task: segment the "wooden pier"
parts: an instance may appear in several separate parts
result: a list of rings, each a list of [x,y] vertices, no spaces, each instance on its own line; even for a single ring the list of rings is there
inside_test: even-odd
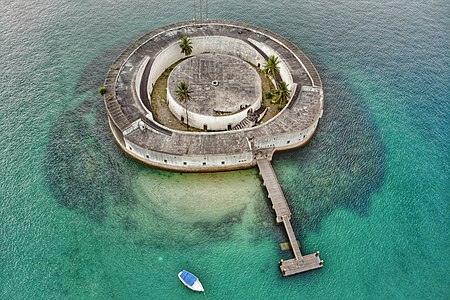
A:
[[[319,252],[303,256],[301,253],[299,243],[296,237],[290,221],[291,217],[291,212],[288,205],[276,175],[268,158],[258,158],[257,163],[265,186],[268,192],[268,196],[272,203],[272,208],[275,210],[277,223],[283,223],[295,258],[286,261],[282,260],[280,262],[280,269],[283,276],[288,276],[307,271],[323,267],[323,261],[320,260]]]

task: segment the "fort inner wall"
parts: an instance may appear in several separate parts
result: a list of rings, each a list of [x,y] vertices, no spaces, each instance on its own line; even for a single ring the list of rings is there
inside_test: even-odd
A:
[[[291,89],[293,85],[293,79],[290,71],[288,65],[284,62],[283,58],[277,51],[265,44],[257,41],[255,40],[249,39],[250,42],[255,45],[268,56],[274,55],[274,56],[278,57],[279,63],[280,75],[283,81],[287,83],[288,84]]]
[[[247,115],[249,110],[251,109],[254,111],[258,109],[261,106],[262,96],[255,102],[249,107],[239,112],[230,115],[222,116],[209,116],[203,115],[187,110],[174,99],[169,91],[167,91],[167,97],[169,105],[169,108],[174,115],[185,123],[188,121],[190,126],[195,127],[201,129],[213,130],[217,131],[229,129],[237,124],[244,119]]]
[[[224,54],[237,57],[254,65],[254,66],[262,68],[265,63],[265,58],[248,44],[238,39],[219,36],[208,36],[208,38],[204,37],[194,37],[190,38],[192,42],[193,51],[191,56],[198,55],[204,53],[213,53]],[[179,41],[171,44],[160,52],[151,63],[152,65],[149,76],[147,88],[149,100],[151,98],[151,94],[156,81],[169,66],[186,57],[180,52]]]

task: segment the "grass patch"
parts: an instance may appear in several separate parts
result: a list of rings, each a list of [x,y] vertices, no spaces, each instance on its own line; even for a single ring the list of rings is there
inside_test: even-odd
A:
[[[265,75],[263,71],[257,68],[256,69],[261,77],[262,87],[262,105],[263,105],[268,108],[268,109],[265,115],[259,123],[260,124],[261,124],[268,121],[278,114],[284,107],[286,105],[272,103],[273,97],[271,97],[271,91],[275,89],[275,88],[271,80]]]
[[[182,59],[173,64],[166,69],[160,77],[156,80],[151,96],[151,108],[154,119],[159,123],[163,125],[172,129],[183,131],[199,132],[203,132],[205,131],[195,128],[191,127],[187,128],[186,124],[182,122],[175,117],[170,110],[168,106],[167,95],[167,91],[166,89],[168,81],[169,76],[173,69],[180,63],[185,59]]]

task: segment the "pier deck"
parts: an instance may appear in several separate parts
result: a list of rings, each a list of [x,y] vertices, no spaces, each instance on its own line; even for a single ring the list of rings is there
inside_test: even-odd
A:
[[[283,222],[283,217],[287,217],[289,221],[291,213],[288,205],[278,181],[277,177],[268,159],[257,159],[257,163],[260,171],[260,175],[262,176],[264,184],[267,190],[269,199],[272,201],[272,207],[275,211],[277,224]]]
[[[323,267],[323,261],[321,261],[318,252],[304,256],[301,253],[299,243],[296,238],[295,234],[290,221],[291,213],[283,192],[271,164],[270,160],[266,158],[258,158],[257,163],[265,186],[268,192],[268,196],[272,203],[272,208],[275,210],[277,223],[283,223],[295,258],[285,261],[281,259],[280,268],[283,276],[288,276],[307,271]]]
[[[291,224],[289,219],[285,216],[282,217],[284,226],[285,226],[286,232],[288,236],[290,244],[296,260],[303,260],[303,258],[300,249],[299,243],[297,240]]]

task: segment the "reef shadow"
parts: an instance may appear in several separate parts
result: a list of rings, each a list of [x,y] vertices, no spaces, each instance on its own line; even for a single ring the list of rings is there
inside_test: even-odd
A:
[[[324,86],[324,112],[316,132],[310,141],[303,147],[297,150],[278,153],[274,156],[274,165],[294,216],[294,224],[300,222],[301,226],[296,226],[302,233],[317,230],[322,220],[334,210],[344,208],[361,215],[368,214],[371,196],[382,187],[386,174],[386,147],[382,140],[380,132],[363,98],[355,91],[339,76],[327,70],[320,70]]]

